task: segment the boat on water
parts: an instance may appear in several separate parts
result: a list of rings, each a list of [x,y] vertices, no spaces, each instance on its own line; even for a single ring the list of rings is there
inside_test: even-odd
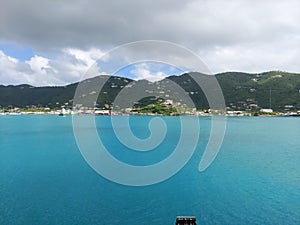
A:
[[[287,113],[283,115],[286,117],[300,117],[300,113]]]
[[[176,219],[176,224],[174,225],[196,225],[196,217],[194,216],[177,216]]]

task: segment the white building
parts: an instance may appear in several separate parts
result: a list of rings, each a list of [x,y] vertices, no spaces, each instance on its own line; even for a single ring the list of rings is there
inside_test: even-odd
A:
[[[273,109],[261,109],[260,112],[267,113],[273,113]]]

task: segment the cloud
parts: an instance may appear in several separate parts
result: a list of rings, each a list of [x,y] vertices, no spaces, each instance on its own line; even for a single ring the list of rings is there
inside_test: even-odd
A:
[[[1,70],[0,71],[0,75],[1,83],[4,84],[11,84],[18,83],[19,80],[28,80],[26,78],[29,71],[29,66],[19,62],[18,60],[12,57],[5,55],[1,50],[0,53],[0,66]],[[11,74],[14,74],[14,76],[11,76]]]
[[[256,0],[252,1],[234,0],[230,1],[214,0],[190,0],[186,1],[174,0],[161,1],[157,2],[136,0],[130,1],[123,1],[116,3],[108,0],[96,1],[86,1],[82,0],[72,1],[53,1],[49,0],[43,1],[43,8],[33,0],[4,1],[0,10],[1,18],[0,32],[3,39],[19,42],[28,43],[37,51],[45,51],[57,48],[72,47],[83,49],[93,46],[104,48],[109,48],[120,44],[143,39],[159,39],[181,43],[186,45],[190,48],[217,46],[253,41],[265,41],[282,37],[293,32],[299,33],[298,27],[300,2],[296,0],[278,1],[265,0],[261,1]]]
[[[24,62],[12,57],[6,55],[0,50],[0,79],[2,84],[28,84],[36,86],[63,85],[78,81],[81,79],[88,70],[103,53],[96,49],[91,49],[88,51],[84,51],[77,49],[70,48],[66,49],[63,49],[59,57],[54,59],[46,58],[41,56],[35,55],[28,60]]]
[[[52,68],[49,64],[49,59],[39,56],[34,55],[36,56],[32,57],[29,61],[26,61],[26,62],[30,67],[32,71],[33,72],[38,74],[42,74],[44,75],[48,73],[46,72],[52,69]]]
[[[300,56],[300,52],[295,47],[300,41],[300,37],[287,37],[286,39],[270,41],[270,43],[263,45],[259,45],[255,43],[250,43],[242,45],[226,46],[220,47],[216,47],[208,51],[199,53],[200,58],[204,61],[209,69],[214,73],[222,72],[227,71],[241,71],[257,73],[262,71],[279,70],[294,72],[300,72],[300,66],[297,60]]]
[[[218,0],[192,0],[182,1],[178,0],[146,1],[135,0],[127,1],[91,0],[59,1],[45,0],[41,6],[33,0],[15,0],[13,1],[2,1],[0,11],[0,42],[12,42],[20,46],[29,46],[36,56],[41,56],[49,60],[45,71],[60,83],[74,81],[78,78],[96,57],[122,44],[134,41],[150,39],[170,41],[185,46],[200,56],[213,73],[231,70],[238,70],[247,72],[274,69],[279,69],[300,72],[300,65],[297,61],[299,57],[298,49],[300,37],[299,25],[300,21],[300,1],[296,0],[277,1],[265,0],[255,0],[251,1],[237,0],[228,1]],[[19,63],[25,71],[20,71],[19,64],[17,71],[22,74],[28,72],[28,65]],[[16,74],[11,74],[8,76],[15,76],[11,80],[15,80]],[[6,59],[8,68],[10,63]],[[90,53],[93,48],[94,53]]]
[[[151,71],[151,67],[149,64],[145,63],[139,63],[141,64],[133,65],[133,70],[130,70],[130,72],[134,79],[139,80],[145,79],[150,81],[152,82],[161,80],[168,76],[169,75],[161,71]]]

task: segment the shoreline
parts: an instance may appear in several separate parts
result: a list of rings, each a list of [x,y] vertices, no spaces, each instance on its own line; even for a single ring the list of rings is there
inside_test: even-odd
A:
[[[97,116],[148,116],[157,117],[155,116],[164,117],[173,117],[188,116],[207,117],[216,116],[237,117],[300,117],[300,113],[298,112],[291,112],[287,113],[277,112],[270,114],[263,113],[261,114],[256,114],[247,112],[243,113],[235,114],[226,112],[226,114],[225,115],[220,113],[204,113],[202,112],[181,114],[171,115],[156,114],[148,113],[115,113],[113,112],[108,114],[86,113],[67,113],[61,114],[63,113],[55,111],[47,112],[24,112],[20,111],[22,112],[5,112],[0,113],[0,116],[17,116],[44,115],[59,116],[63,117],[70,116],[90,116],[88,115]]]

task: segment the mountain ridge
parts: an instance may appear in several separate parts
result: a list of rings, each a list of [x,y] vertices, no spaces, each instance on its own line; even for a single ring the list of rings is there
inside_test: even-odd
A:
[[[248,109],[257,105],[257,108],[272,108],[276,110],[284,110],[286,105],[295,109],[300,109],[300,74],[281,71],[268,71],[270,72],[256,73],[234,72],[226,72],[214,74],[219,83],[224,95],[226,106],[235,110]],[[36,87],[27,84],[13,85],[0,85],[0,105],[2,108],[9,107],[17,107],[24,108],[33,106],[40,107],[59,108],[63,106],[71,105],[78,82],[62,86],[50,86]],[[208,109],[208,104],[204,94],[194,80],[187,73],[178,76],[171,75],[160,81],[155,82],[145,81],[136,81],[129,78],[117,76],[102,75],[87,79],[81,82],[93,82],[108,76],[108,79],[100,93],[97,103],[100,108],[105,104],[111,104],[121,89],[130,83],[134,84],[140,82],[159,83],[168,80],[174,81],[188,93],[198,109]]]

